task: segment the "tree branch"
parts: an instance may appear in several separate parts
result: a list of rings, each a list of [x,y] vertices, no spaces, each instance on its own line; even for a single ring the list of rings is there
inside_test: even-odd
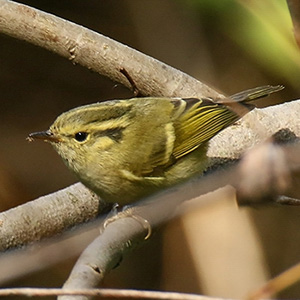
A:
[[[16,38],[33,44],[51,51],[70,60],[73,64],[79,64],[126,86],[131,89],[130,83],[120,71],[122,67],[129,73],[133,80],[137,85],[138,90],[145,95],[175,97],[179,96],[198,97],[202,96],[217,97],[222,97],[219,93],[188,75],[180,71],[113,40],[93,31],[50,14],[38,10],[25,5],[12,2],[8,0],[0,0],[0,32]]]
[[[86,222],[96,217],[99,213],[105,209],[106,205],[104,201],[80,183],[77,183],[67,188],[39,198],[35,200],[4,212],[0,213],[0,227],[1,231],[0,240],[0,251],[23,246],[46,237],[51,237],[78,224]]]
[[[218,298],[214,297],[204,296],[193,294],[170,292],[144,291],[123,289],[93,289],[88,290],[84,289],[68,290],[56,289],[34,288],[8,288],[6,289],[0,289],[0,296],[13,296],[42,297],[62,295],[85,296],[98,296],[107,298],[120,299],[124,298],[129,299],[157,299],[180,300],[223,300],[223,298]]]

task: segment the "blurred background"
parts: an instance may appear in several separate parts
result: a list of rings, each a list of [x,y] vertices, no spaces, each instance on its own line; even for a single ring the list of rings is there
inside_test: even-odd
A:
[[[231,0],[132,0],[88,1],[76,0],[46,1],[33,0],[20,2],[56,15],[96,31],[139,50],[189,74],[226,94],[232,94],[245,89],[268,84],[282,84],[286,87],[284,91],[265,99],[258,101],[257,105],[261,107],[298,99],[300,92],[300,53],[293,36],[293,29],[286,1],[260,0],[245,1]],[[226,189],[213,196],[222,199],[219,204],[192,213],[172,222],[163,228],[142,247],[125,257],[120,266],[105,279],[105,287],[153,289],[200,293],[223,297],[242,297],[269,278],[275,276],[300,260],[300,209],[292,207],[237,208],[233,198],[233,190]],[[30,132],[45,130],[60,113],[77,106],[107,99],[126,98],[133,96],[131,91],[80,66],[75,66],[65,59],[39,48],[0,34],[0,129],[2,141],[0,148],[0,211],[5,210],[65,187],[77,181],[64,165],[56,153],[45,143],[28,143],[25,139]],[[62,285],[69,273],[75,260],[67,257],[65,262],[37,274],[32,274],[10,283],[9,286],[31,286],[58,287]],[[281,293],[280,297],[297,298],[300,294],[300,283]]]

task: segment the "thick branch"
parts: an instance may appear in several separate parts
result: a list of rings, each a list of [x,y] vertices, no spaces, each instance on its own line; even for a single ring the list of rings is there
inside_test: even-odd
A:
[[[51,237],[75,225],[89,221],[97,216],[105,207],[105,202],[80,183],[77,183],[67,188],[39,198],[35,200],[9,210],[0,214],[0,228],[1,232],[0,239],[0,251],[25,245],[46,237]]]
[[[230,126],[213,138],[210,142],[210,147],[208,152],[208,156],[213,157],[218,157],[237,158],[248,149],[262,142],[280,130],[286,128],[293,132],[296,136],[300,137],[300,125],[299,121],[300,111],[300,100],[294,100],[296,101],[289,102],[274,106],[267,107],[263,109],[256,109],[245,116],[239,121],[237,125]]]
[[[16,38],[22,40],[26,41],[54,52],[70,60],[75,64],[79,64],[102,75],[106,76],[113,80],[121,83],[130,88],[130,84],[126,78],[121,74],[120,69],[125,68],[136,84],[140,92],[145,95],[174,97],[181,96],[191,97],[194,96],[198,97],[203,96],[220,97],[221,95],[209,87],[184,73],[109,38],[88,29],[55,16],[24,5],[15,3],[7,0],[0,0],[0,32]]]

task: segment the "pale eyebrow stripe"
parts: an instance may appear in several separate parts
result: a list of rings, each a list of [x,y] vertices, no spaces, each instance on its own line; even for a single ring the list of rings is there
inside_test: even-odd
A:
[[[94,122],[95,123],[89,124],[92,126],[89,126],[90,131],[103,131],[112,129],[123,128],[127,127],[130,123],[128,117],[124,116],[124,117],[113,119],[112,119],[105,121],[99,121],[98,123]]]

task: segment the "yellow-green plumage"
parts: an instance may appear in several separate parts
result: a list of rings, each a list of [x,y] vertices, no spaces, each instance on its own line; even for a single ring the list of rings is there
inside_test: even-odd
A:
[[[153,98],[147,98],[135,98],[127,100],[116,100],[93,104],[76,108],[60,115],[55,121],[49,131],[30,134],[30,138],[41,138],[51,143],[70,169],[75,173],[84,184],[109,202],[116,202],[122,205],[131,203],[161,189],[184,181],[197,174],[201,174],[207,166],[206,151],[208,141],[219,132],[232,124],[242,116],[226,104],[216,103],[209,99]],[[264,96],[281,88],[268,86],[255,89],[257,97]],[[236,94],[236,98],[239,102],[250,100],[255,90],[249,90],[242,94]],[[235,103],[235,105],[248,105]]]

